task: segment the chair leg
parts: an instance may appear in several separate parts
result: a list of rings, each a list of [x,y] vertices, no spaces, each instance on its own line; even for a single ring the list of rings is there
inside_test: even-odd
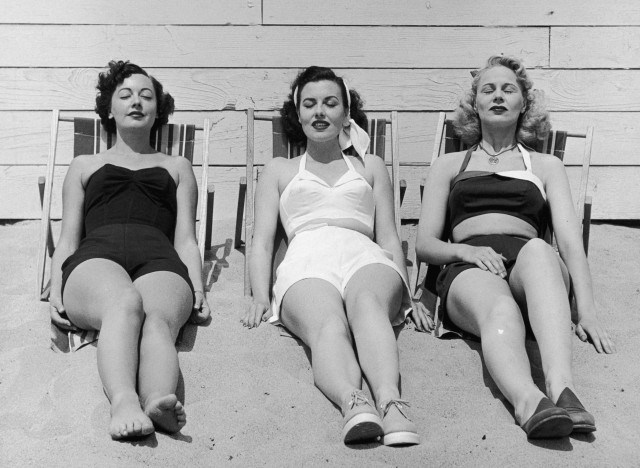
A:
[[[400,205],[402,205],[405,195],[407,187],[407,183],[406,180],[402,179],[399,181],[400,191]]]
[[[48,255],[51,256],[53,255],[55,249],[51,227],[50,223],[48,229],[47,241],[47,245]],[[39,192],[41,207],[42,208],[44,200],[45,177],[41,176],[38,179]]]
[[[207,193],[207,206],[206,221],[205,247],[205,251],[211,250],[212,235],[213,219],[213,211],[214,201],[215,189],[213,185],[208,188]]]
[[[247,182],[246,177],[241,177],[239,185],[239,192],[237,210],[235,231],[234,242],[234,248],[237,249],[241,247],[242,243],[242,230],[244,211],[245,202],[247,186]]]
[[[582,228],[583,240],[583,245],[585,253],[588,257],[589,241],[591,221],[592,197],[587,195],[585,198],[584,211],[583,224]]]

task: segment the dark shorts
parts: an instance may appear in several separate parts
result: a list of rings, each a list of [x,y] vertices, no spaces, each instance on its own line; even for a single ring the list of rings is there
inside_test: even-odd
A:
[[[92,230],[81,242],[77,250],[65,260],[62,266],[62,295],[69,276],[74,269],[83,262],[90,259],[99,258],[111,260],[123,267],[129,275],[132,281],[146,274],[157,271],[167,271],[175,273],[183,278],[191,290],[193,295],[194,289],[188,274],[188,269],[179,257],[171,241],[159,230],[155,227],[141,224],[110,224]]]
[[[515,265],[517,257],[520,251],[529,240],[505,235],[484,235],[470,238],[463,241],[462,243],[478,247],[490,247],[497,253],[506,258],[504,264],[507,275],[504,280],[508,282],[511,272]],[[460,261],[447,264],[440,272],[437,278],[436,287],[437,293],[441,300],[441,305],[443,313],[443,324],[447,327],[453,327],[446,311],[446,304],[448,293],[452,283],[457,276],[464,271],[473,268],[479,268],[477,265]]]

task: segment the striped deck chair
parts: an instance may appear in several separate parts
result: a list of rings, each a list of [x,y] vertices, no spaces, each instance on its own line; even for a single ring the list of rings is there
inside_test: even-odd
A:
[[[565,148],[568,138],[576,138],[585,139],[584,149],[581,167],[581,175],[576,206],[576,212],[582,227],[582,238],[584,250],[588,253],[589,236],[591,220],[592,197],[587,195],[587,189],[593,134],[593,127],[589,126],[585,133],[573,133],[557,130],[550,132],[546,139],[540,141],[531,149],[539,153],[553,154],[564,162]],[[462,151],[468,148],[455,133],[452,121],[448,119],[445,113],[440,113],[437,126],[435,142],[431,162],[432,164],[441,154]],[[440,266],[430,265],[427,270],[421,291],[417,291],[428,310],[434,311],[436,326],[434,330],[434,335],[439,337],[443,334],[439,301],[435,291],[435,282],[440,270]],[[416,292],[421,265],[417,260],[414,249],[413,257],[415,266],[412,270],[411,279],[412,290]],[[551,227],[543,238],[553,244],[553,231]]]
[[[243,214],[246,209],[245,220],[245,238],[244,293],[246,297],[251,295],[248,264],[253,236],[254,222],[254,126],[255,120],[272,122],[273,149],[272,153],[273,157],[293,158],[304,153],[305,148],[291,145],[285,135],[281,117],[272,115],[256,115],[253,108],[247,109],[247,144],[246,177],[241,178],[236,222],[235,243],[236,249],[242,245],[241,237]],[[392,173],[392,180],[394,191],[394,203],[396,228],[400,233],[400,207],[406,186],[406,182],[399,179],[399,146],[397,112],[390,112],[389,118],[379,118],[369,119],[367,130],[371,139],[369,152],[377,155],[384,159],[386,152],[387,125],[391,126],[391,149],[390,154]],[[278,221],[272,264],[272,282],[275,275],[275,270],[286,254],[287,239],[282,225]]]
[[[116,136],[105,131],[97,118],[77,118],[60,117],[58,109],[52,112],[51,136],[48,161],[45,175],[38,180],[42,210],[40,238],[37,263],[37,296],[42,301],[47,301],[50,293],[50,279],[45,286],[45,271],[55,248],[50,222],[52,189],[56,159],[59,122],[73,122],[74,134],[73,157],[83,154],[96,154],[115,145]],[[161,127],[151,136],[151,145],[157,150],[166,154],[185,157],[193,163],[196,131],[203,131],[202,143],[203,150],[198,213],[199,223],[198,244],[202,262],[205,250],[211,247],[212,211],[214,190],[208,179],[209,143],[210,121],[205,119],[202,127],[182,124],[168,124]],[[74,351],[96,340],[98,333],[94,331],[84,331],[76,333],[61,330],[52,323],[51,330],[52,349],[63,352]]]

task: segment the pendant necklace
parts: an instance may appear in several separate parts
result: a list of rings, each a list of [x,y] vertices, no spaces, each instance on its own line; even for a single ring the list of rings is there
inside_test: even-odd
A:
[[[482,143],[481,143],[477,146],[489,156],[488,160],[489,164],[494,165],[498,164],[500,160],[499,160],[498,156],[504,153],[514,149],[517,145],[517,143],[515,143],[509,147],[497,153],[493,154],[489,153],[482,145]]]

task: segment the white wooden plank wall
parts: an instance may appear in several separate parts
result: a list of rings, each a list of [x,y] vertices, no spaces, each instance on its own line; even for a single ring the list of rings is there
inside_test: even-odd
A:
[[[150,70],[175,98],[177,110],[173,122],[201,122],[207,116],[213,123],[210,141],[210,179],[216,186],[214,218],[234,217],[246,145],[244,108],[271,111],[279,108],[298,69],[313,64],[334,67],[361,93],[371,117],[398,109],[401,162],[427,162],[432,150],[438,111],[453,111],[460,95],[470,84],[469,70],[480,67],[492,53],[503,53],[523,57],[538,87],[546,92],[555,128],[578,132],[593,124],[595,131],[589,187],[594,200],[594,219],[640,219],[640,79],[640,3],[636,0],[475,0],[403,0],[397,3],[380,0],[192,0],[188,2],[109,0],[45,0],[2,1],[0,20],[0,163],[0,219],[27,219],[40,217],[37,178],[45,172],[49,139],[50,109],[60,108],[64,115],[92,115],[97,74],[110,59],[128,59]],[[60,123],[58,168],[54,187],[53,216],[60,217],[60,185],[71,157],[72,124]],[[401,172],[409,184],[402,211],[403,218],[417,218],[419,210],[419,185],[429,168],[404,166]],[[270,157],[271,135],[267,122],[256,122],[256,159],[260,165]],[[573,187],[578,184],[582,143],[572,140],[567,147],[568,174]],[[196,146],[196,161],[200,160],[201,145]]]

